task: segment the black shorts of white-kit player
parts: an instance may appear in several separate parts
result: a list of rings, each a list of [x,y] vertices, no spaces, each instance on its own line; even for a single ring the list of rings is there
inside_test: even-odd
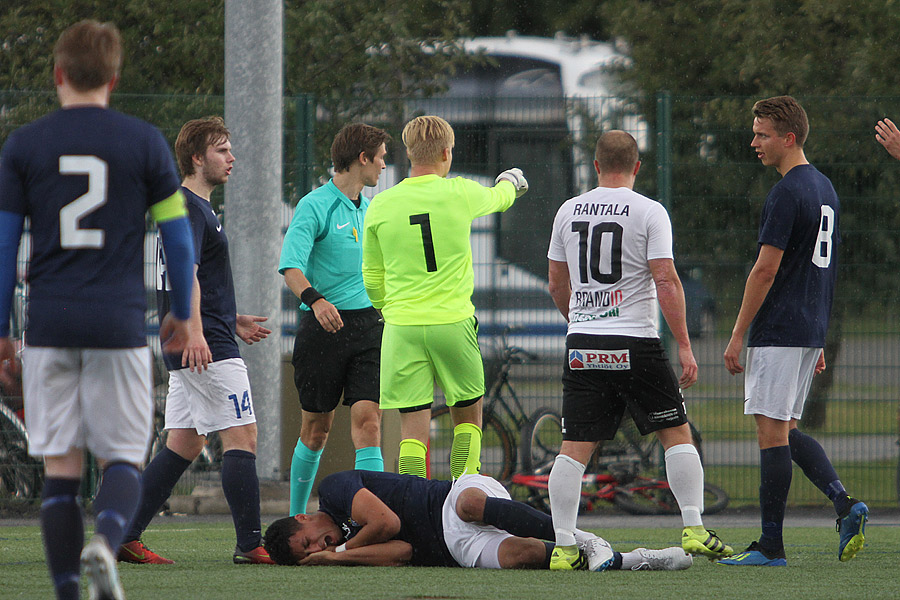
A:
[[[570,333],[567,337],[566,358],[563,376],[563,438],[572,441],[600,441],[614,438],[626,408],[643,435],[659,430],[680,425],[687,422],[683,397],[677,379],[659,338],[643,338],[627,336],[602,336]]]

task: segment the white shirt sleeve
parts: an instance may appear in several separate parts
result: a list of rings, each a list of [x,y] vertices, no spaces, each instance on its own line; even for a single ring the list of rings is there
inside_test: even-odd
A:
[[[563,237],[562,228],[566,219],[563,218],[563,208],[567,204],[563,204],[558,211],[554,220],[547,257],[551,260],[559,262],[567,262],[567,257]]]
[[[647,244],[647,259],[674,258],[673,249],[673,239],[672,228],[668,213],[663,205],[658,203],[647,213],[647,231],[648,235]]]

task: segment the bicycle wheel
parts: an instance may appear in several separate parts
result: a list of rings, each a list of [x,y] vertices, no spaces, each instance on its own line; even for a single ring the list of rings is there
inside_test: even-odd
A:
[[[509,434],[502,423],[495,415],[488,413],[482,416],[481,473],[502,481],[508,480],[513,473],[516,463],[515,447]],[[450,471],[450,454],[453,438],[453,424],[448,406],[442,405],[432,409],[428,457],[430,478],[448,480],[452,478]]]
[[[562,439],[561,417],[554,411],[547,409],[538,409],[523,427],[520,442],[520,454],[522,461],[522,470],[527,473],[533,473],[537,474],[548,472],[560,450]]]
[[[644,515],[679,514],[680,510],[673,494],[666,481],[641,477],[637,477],[629,483],[617,487],[613,500],[616,506],[631,514]]]
[[[664,451],[660,442],[655,434],[642,435],[630,416],[626,414],[622,421],[614,439],[601,442],[594,459],[595,464],[589,471],[604,471],[606,466],[615,463],[627,463],[634,462],[640,465],[640,474],[649,478],[661,477],[664,472]],[[692,441],[697,450],[702,462],[703,457],[702,442],[702,437],[699,431],[692,423],[688,422],[691,433]]]
[[[535,474],[515,473],[506,486],[509,490],[512,498],[525,503],[545,513],[550,514],[550,509],[548,485],[548,475],[544,474],[534,475]]]
[[[662,480],[639,477],[630,483],[617,487],[613,502],[627,513],[640,515],[680,514],[679,506],[667,482]],[[704,514],[710,515],[721,511],[728,505],[729,498],[725,490],[710,484],[704,484]]]
[[[13,498],[21,500],[36,499],[40,497],[43,481],[43,465],[40,461],[27,454],[27,435],[24,426],[12,410],[0,401],[0,499]]]
[[[708,515],[717,513],[726,508],[730,500],[730,498],[725,490],[717,486],[705,482],[704,487],[704,514]]]

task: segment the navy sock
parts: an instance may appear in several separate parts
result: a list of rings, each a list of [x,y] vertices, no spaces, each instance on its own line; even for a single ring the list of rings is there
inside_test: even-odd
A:
[[[613,562],[608,568],[611,570],[621,570],[622,568],[623,558],[621,553],[617,551],[614,551],[614,557]]]
[[[130,528],[124,540],[126,542],[140,539],[143,532],[171,494],[179,479],[192,462],[182,457],[173,451],[166,447],[157,454],[144,471],[142,477],[143,496]]]
[[[555,540],[555,534],[551,516],[523,503],[501,498],[488,497],[485,501],[483,516],[484,523],[506,531],[518,537],[531,537],[543,540]]]
[[[779,446],[766,449],[760,451],[760,501],[762,528],[762,534],[759,540],[759,545],[769,552],[778,552],[783,551],[783,542],[782,533],[786,502],[791,483],[792,475],[791,452],[789,446]]]
[[[840,516],[849,510],[849,496],[841,483],[833,466],[821,445],[812,437],[796,429],[792,429],[789,434],[789,444],[793,461],[801,468],[805,476],[833,502],[836,513]]]
[[[40,513],[40,518],[46,559],[58,600],[75,600],[79,599],[80,555],[84,542],[83,518],[79,493],[81,480],[47,477],[44,483]]]
[[[231,512],[236,532],[238,548],[242,551],[250,551],[261,545],[261,536],[259,483],[256,468],[256,456],[251,452],[240,450],[229,450],[223,454],[222,475],[222,487]]]
[[[545,549],[545,560],[543,566],[544,569],[549,569],[551,559],[553,550],[556,545],[552,542],[548,541],[544,541]]]
[[[93,506],[96,517],[95,522],[95,533],[105,536],[114,555],[120,546],[141,501],[141,473],[137,467],[129,463],[117,462],[107,466],[103,473],[100,486],[93,502]]]

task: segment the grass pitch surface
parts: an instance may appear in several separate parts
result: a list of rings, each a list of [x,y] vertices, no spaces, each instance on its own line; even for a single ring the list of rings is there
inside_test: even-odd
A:
[[[202,598],[259,600],[292,598],[315,599],[375,599],[456,600],[483,599],[546,600],[588,598],[682,599],[687,600],[739,598],[900,598],[900,578],[896,576],[900,544],[900,527],[868,523],[866,548],[853,560],[845,564],[837,561],[837,533],[824,527],[785,529],[787,568],[725,567],[700,558],[685,572],[658,572],[552,573],[548,571],[498,571],[440,568],[311,567],[280,567],[231,564],[234,536],[230,522],[154,523],[143,538],[153,550],[177,562],[169,566],[120,564],[121,578],[128,600],[182,598]],[[45,599],[53,596],[44,561],[40,531],[37,526],[0,526],[0,597],[7,599]],[[680,529],[624,529],[597,531],[622,552],[637,547],[659,548],[679,544]],[[738,552],[759,534],[755,528],[718,528],[718,534]]]

